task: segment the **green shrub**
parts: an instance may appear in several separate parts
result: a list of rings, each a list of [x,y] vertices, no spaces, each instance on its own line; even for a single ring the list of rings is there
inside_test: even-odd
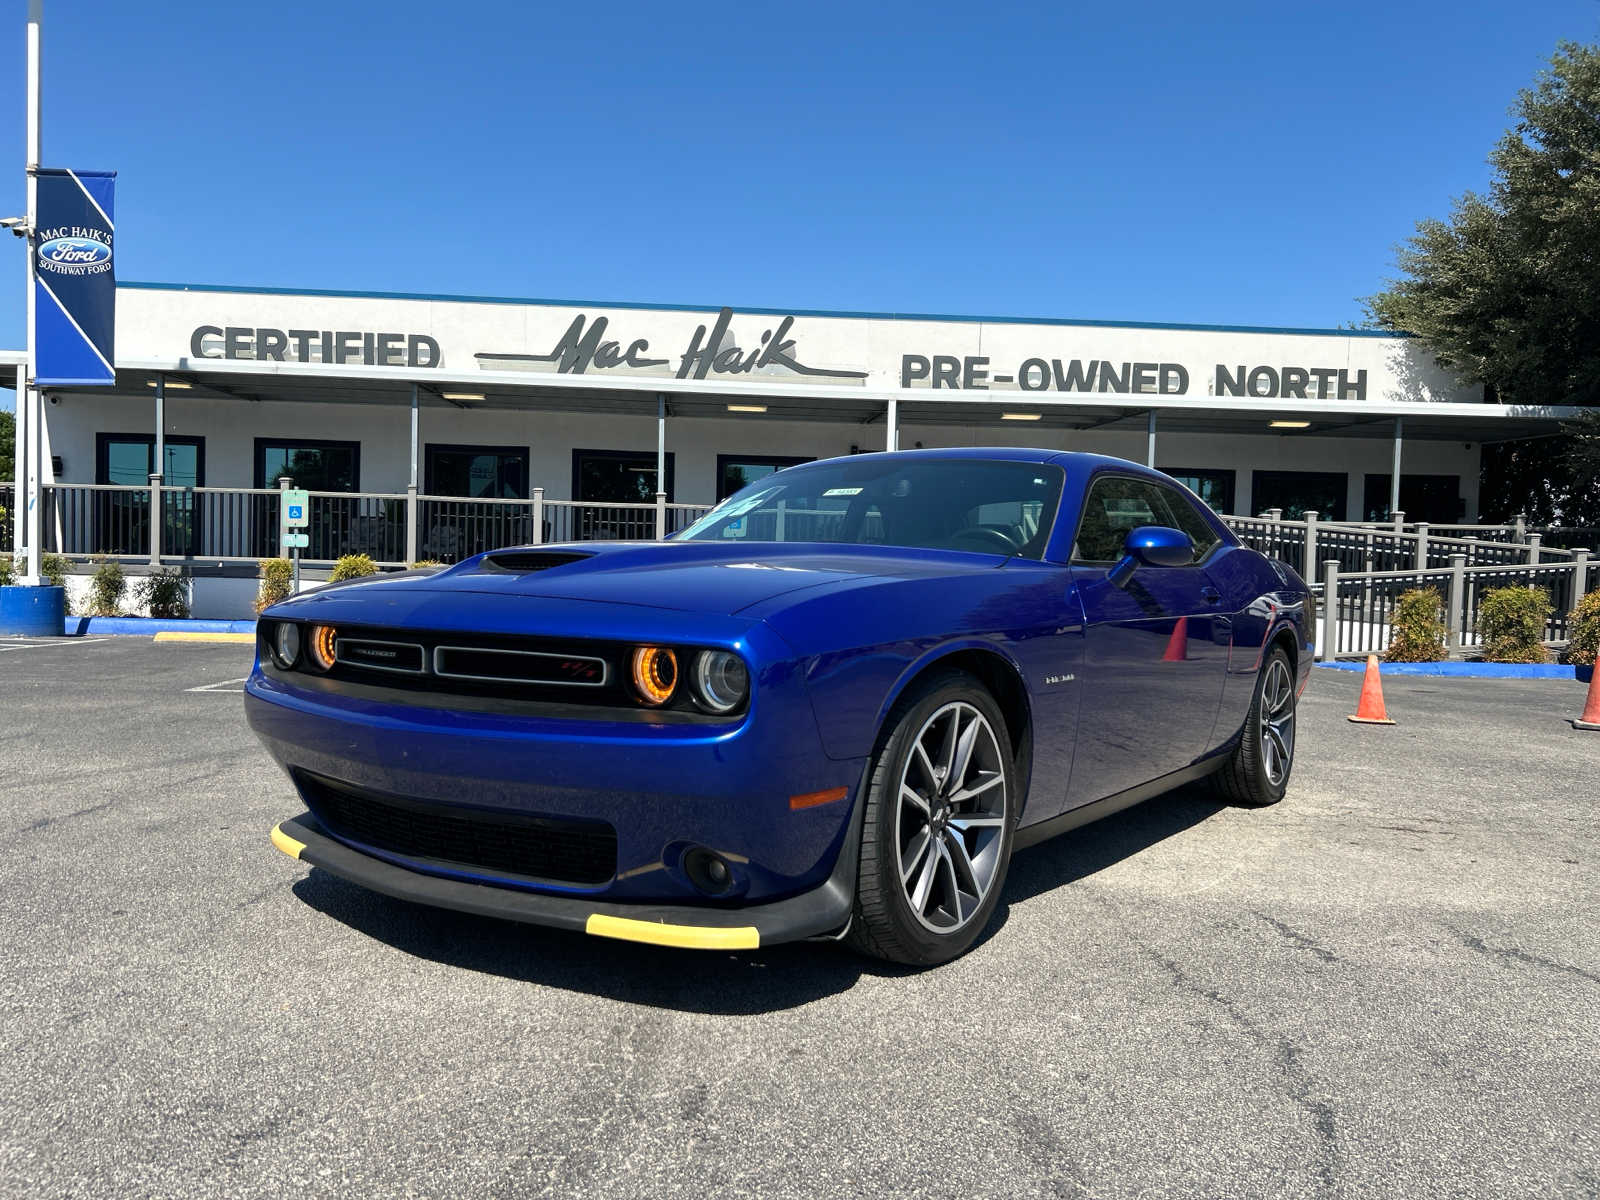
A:
[[[354,579],[378,573],[378,567],[372,558],[364,553],[341,556],[337,561],[329,577],[330,583]]]
[[[136,584],[136,598],[147,610],[150,617],[186,619],[190,612],[187,581],[183,574],[177,569],[155,571]]]
[[[1548,652],[1542,644],[1546,620],[1553,610],[1547,591],[1534,587],[1507,586],[1486,591],[1481,598],[1476,631],[1482,636],[1484,659],[1492,662],[1543,663],[1549,660]]]
[[[1440,661],[1446,657],[1447,630],[1443,618],[1443,600],[1438,591],[1431,588],[1414,588],[1401,593],[1391,618],[1391,640],[1384,658],[1392,662],[1427,662]]]
[[[92,578],[89,591],[89,614],[93,616],[118,616],[127,587],[127,582],[120,565],[114,562],[106,562],[99,566]]]
[[[422,569],[441,568],[447,565],[437,560],[427,559],[421,559],[409,564],[409,569]]]
[[[262,580],[254,606],[258,613],[266,608],[289,598],[293,583],[293,563],[287,558],[260,559],[259,566]]]
[[[1600,590],[1595,590],[1582,597],[1569,616],[1570,643],[1564,656],[1566,662],[1581,665],[1595,665],[1600,651]]]
[[[40,562],[41,575],[49,585],[65,587],[71,564],[67,558],[59,554],[42,554]]]
[[[7,554],[0,556],[0,586],[11,586],[15,583],[16,573],[11,555]]]

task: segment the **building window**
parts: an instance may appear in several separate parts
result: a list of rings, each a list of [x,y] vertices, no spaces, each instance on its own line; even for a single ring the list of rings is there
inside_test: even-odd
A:
[[[782,457],[751,455],[717,455],[717,483],[716,500],[720,502],[749,484],[766,477],[781,469],[816,460],[804,457]]]
[[[1315,511],[1322,517],[1334,520],[1344,520],[1347,508],[1348,475],[1334,472],[1253,471],[1251,508],[1248,515],[1259,515],[1269,509],[1279,508],[1284,519],[1301,519],[1306,511]]]
[[[428,495],[477,498],[524,499],[529,495],[529,450],[524,447],[475,446],[431,444],[426,447],[424,490]]]
[[[1236,471],[1232,470],[1199,469],[1184,467],[1163,467],[1162,471],[1187,487],[1217,513],[1230,514],[1234,512]]]
[[[1408,522],[1424,521],[1433,524],[1451,524],[1459,522],[1464,512],[1464,502],[1460,496],[1460,477],[1455,475],[1416,475],[1401,473],[1400,506]],[[1390,488],[1392,476],[1388,473],[1367,473],[1364,482],[1363,520],[1381,521],[1390,519]]]
[[[356,442],[256,438],[255,443],[255,486],[259,488],[277,487],[279,478],[286,475],[292,480],[292,486],[306,490],[332,492],[353,492],[359,489],[360,444]]]
[[[587,449],[575,449],[572,453],[572,498],[578,501],[592,503],[653,503],[658,489],[656,453]],[[660,488],[672,502],[674,491],[674,456],[670,452],[666,456],[666,481]]]
[[[162,553],[198,555],[200,546],[200,517],[192,491],[178,490],[204,486],[204,438],[171,436],[164,438],[162,473],[164,489],[162,497]],[[148,554],[150,547],[149,492],[99,492],[91,496],[94,549],[113,554]],[[155,470],[155,438],[153,434],[100,434],[96,438],[96,480],[97,484],[149,489],[149,475]]]

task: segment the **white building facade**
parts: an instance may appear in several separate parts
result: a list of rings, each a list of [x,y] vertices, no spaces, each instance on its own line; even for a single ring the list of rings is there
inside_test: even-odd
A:
[[[492,501],[533,498],[600,506],[654,501],[707,506],[762,473],[805,459],[914,446],[1026,445],[1097,452],[1149,463],[1178,476],[1222,512],[1313,511],[1333,520],[1386,520],[1397,506],[1411,519],[1447,523],[1477,520],[1479,448],[1484,442],[1554,433],[1563,411],[1511,409],[1451,380],[1410,338],[1368,331],[1179,326],[972,317],[659,306],[128,284],[118,286],[116,387],[51,393],[45,406],[47,479],[58,495],[47,549],[127,554],[104,511],[74,540],[66,493],[72,487],[138,488],[156,473],[164,490],[273,489],[283,477],[316,492]],[[166,555],[243,560],[271,547],[210,536],[233,518],[218,499],[167,531]],[[452,557],[467,549],[432,518],[406,548],[420,557]],[[578,518],[541,535],[604,536]]]

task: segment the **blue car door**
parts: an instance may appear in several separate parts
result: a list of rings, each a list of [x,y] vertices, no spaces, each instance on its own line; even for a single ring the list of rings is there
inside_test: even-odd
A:
[[[1090,483],[1073,549],[1072,574],[1085,615],[1082,699],[1067,807],[1075,807],[1130,788],[1193,764],[1209,750],[1228,665],[1231,625],[1220,593],[1203,566],[1220,539],[1183,493],[1147,478],[1101,473]],[[1120,556],[1127,530],[1148,524],[1181,528],[1197,543],[1192,565],[1171,567],[1140,566],[1122,588],[1107,579],[1108,570]]]

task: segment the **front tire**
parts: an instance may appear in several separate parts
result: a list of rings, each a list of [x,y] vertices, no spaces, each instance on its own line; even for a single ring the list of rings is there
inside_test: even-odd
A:
[[[949,671],[916,688],[896,705],[885,725],[891,731],[879,750],[868,785],[855,907],[848,941],[864,953],[903,964],[925,966],[947,961],[966,951],[986,927],[998,903],[1008,869],[1016,817],[1015,765],[1004,717],[991,695],[970,675]]]
[[[1249,807],[1267,807],[1283,799],[1293,767],[1297,701],[1294,684],[1294,673],[1288,654],[1277,645],[1268,654],[1258,678],[1252,701],[1239,741],[1223,767],[1212,777],[1218,792],[1229,802]]]

